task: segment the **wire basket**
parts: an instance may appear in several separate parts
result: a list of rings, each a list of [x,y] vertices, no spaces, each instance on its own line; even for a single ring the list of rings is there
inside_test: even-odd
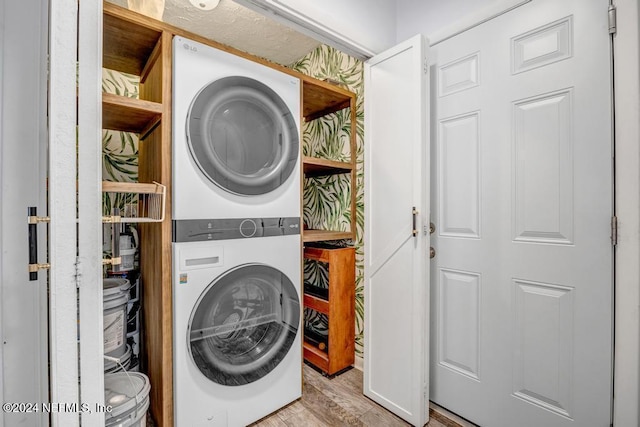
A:
[[[103,215],[111,215],[114,209],[119,209],[120,215],[120,222],[130,223],[163,222],[165,215],[166,191],[166,186],[156,182],[150,183],[118,182],[102,181],[103,203]]]

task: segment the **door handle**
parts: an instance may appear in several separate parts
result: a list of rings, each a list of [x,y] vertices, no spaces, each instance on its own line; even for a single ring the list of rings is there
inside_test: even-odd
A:
[[[430,249],[429,253],[430,259],[432,259],[436,256],[436,252],[434,248],[432,247],[430,247]]]
[[[51,264],[45,263],[41,264],[37,262],[38,250],[37,245],[38,241],[37,232],[37,223],[46,223],[50,222],[50,217],[37,217],[37,207],[28,207],[28,261],[29,281],[34,281],[38,279],[38,271],[41,269],[49,269]]]
[[[31,266],[37,263],[37,222],[28,221],[28,246],[29,250],[28,254],[29,274],[29,280],[32,281],[37,280],[38,276],[37,270],[35,271],[31,271]],[[28,207],[28,218],[36,217],[37,213],[37,207]]]
[[[415,206],[413,207],[412,208],[412,233],[413,237],[417,237],[418,233],[417,226],[417,216],[419,212],[417,210]]]

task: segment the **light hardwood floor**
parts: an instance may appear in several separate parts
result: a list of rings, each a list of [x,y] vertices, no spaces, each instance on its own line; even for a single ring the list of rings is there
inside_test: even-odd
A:
[[[302,398],[271,415],[251,425],[253,427],[322,427],[349,426],[364,426],[397,427],[410,425],[362,395],[362,372],[356,369],[352,369],[331,379],[325,377],[305,364],[303,369],[304,389]],[[428,427],[460,427],[460,425],[432,411]]]

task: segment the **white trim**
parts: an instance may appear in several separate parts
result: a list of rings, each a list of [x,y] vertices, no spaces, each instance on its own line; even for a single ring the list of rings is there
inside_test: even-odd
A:
[[[4,75],[3,71],[4,55],[0,53],[0,127],[3,127],[3,93]],[[5,29],[4,18],[6,14],[5,9],[6,3],[0,3],[0,52],[5,52],[4,43],[4,35]],[[2,371],[4,367],[3,350],[4,346],[0,346],[0,402],[5,402],[4,395],[4,390],[5,386]],[[3,164],[4,160],[2,147],[4,146],[3,133],[0,131],[0,171],[4,170]],[[3,241],[3,229],[4,223],[0,221],[0,254],[4,254]],[[4,183],[0,172],[0,205],[4,204],[3,193]],[[0,284],[0,320],[3,316],[2,301],[3,301],[2,288]],[[0,272],[3,271],[3,256],[0,256]],[[0,415],[0,427],[4,427],[4,417]],[[3,334],[0,327],[0,338]]]
[[[353,366],[352,364],[353,368],[354,368],[360,371],[363,371],[364,367],[364,359],[361,357],[356,355],[355,358]]]
[[[435,45],[457,35],[484,23],[499,16],[525,4],[532,0],[499,0],[480,10],[467,15],[449,26],[432,34],[428,37],[431,42],[431,46]]]
[[[616,0],[617,10],[617,33],[614,38],[615,127],[616,133],[615,149],[616,153],[615,163],[616,185],[615,192],[619,234],[616,250],[615,310],[614,409],[613,414],[615,427],[640,426],[640,409],[638,403],[640,399],[640,262],[640,148],[638,144],[640,137],[640,61],[639,24],[640,10],[637,0]]]
[[[90,2],[79,2],[78,31],[79,35],[78,58],[79,67],[78,92],[78,138],[80,142],[78,149],[78,215],[80,219],[78,226],[78,263],[80,359],[80,388],[81,402],[89,404],[93,408],[95,403],[104,405],[103,321],[102,255],[101,198],[102,149],[101,138],[101,80],[102,58],[102,2]],[[94,411],[81,413],[82,426],[103,426],[105,413]]]
[[[39,78],[39,87],[38,92],[39,100],[38,104],[40,109],[38,113],[39,168],[41,172],[38,178],[38,187],[37,204],[43,208],[47,206],[48,150],[49,139],[47,118],[48,86],[48,71],[46,66],[48,58],[49,28],[50,28],[49,17],[50,6],[48,2],[38,2],[41,6],[39,30],[40,28],[40,60],[41,66]],[[39,276],[38,282],[40,289],[38,294],[39,302],[39,324],[40,356],[38,377],[40,381],[40,395],[42,401],[50,401],[49,366],[49,320],[47,315],[49,303],[47,286],[48,280],[47,274],[43,272]],[[47,260],[47,251],[45,227],[42,227],[39,236],[40,241],[38,245],[38,260]],[[38,421],[44,426],[49,426],[49,418],[44,416]]]
[[[289,25],[304,34],[316,40],[334,47],[358,59],[365,60],[375,55],[375,53],[352,39],[347,37],[343,34],[337,32],[326,26],[309,16],[301,13],[295,9],[284,4],[278,0],[234,0],[235,2],[269,17],[276,21]]]
[[[78,0],[59,0],[50,3],[50,14],[49,51],[50,55],[49,108],[49,215],[51,219],[49,230],[50,292],[50,402],[79,403],[78,382],[76,260],[76,76],[77,19]],[[51,413],[52,426],[74,427],[79,425],[79,412],[59,412]]]

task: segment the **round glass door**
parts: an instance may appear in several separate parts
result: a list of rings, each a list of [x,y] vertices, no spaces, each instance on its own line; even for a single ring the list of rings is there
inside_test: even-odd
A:
[[[193,310],[189,324],[188,337],[188,346],[193,361],[202,374],[218,384],[233,386],[251,383],[267,375],[283,360],[291,347],[297,334],[300,317],[300,305],[296,289],[290,279],[277,269],[261,264],[245,264],[229,271],[212,282],[204,291]]]
[[[187,120],[187,138],[190,151],[199,168],[208,179],[221,188],[231,193],[248,196],[267,193],[274,190],[284,183],[294,170],[299,155],[299,137],[294,118],[284,102],[273,90],[260,82],[246,77],[234,76],[214,81],[201,90],[192,103]]]

